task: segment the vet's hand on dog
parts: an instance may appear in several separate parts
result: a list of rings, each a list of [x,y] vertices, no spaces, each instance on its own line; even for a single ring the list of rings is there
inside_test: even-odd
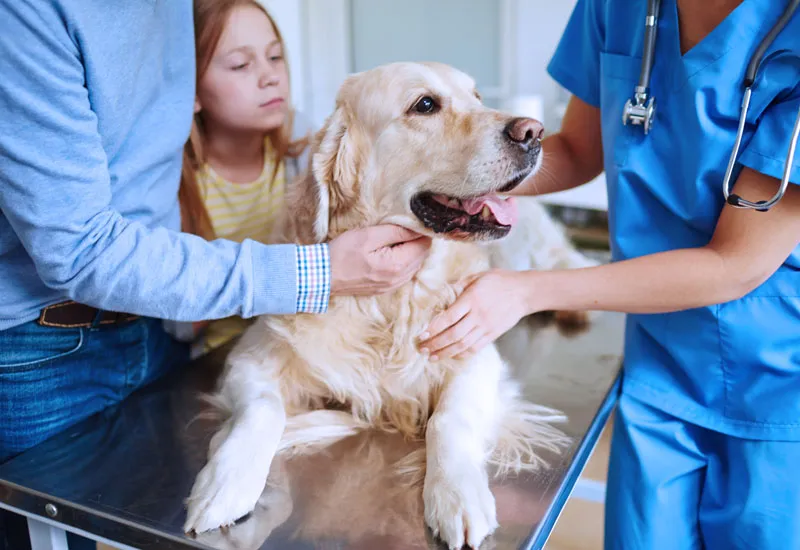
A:
[[[520,284],[526,284],[518,272],[495,269],[478,275],[469,280],[465,290],[447,310],[434,318],[420,338],[419,347],[421,351],[429,353],[432,360],[456,357],[464,357],[474,354],[509,330],[524,316],[531,313],[527,309],[526,300],[521,299]]]
[[[385,293],[395,289],[410,281],[421,267],[429,252],[431,244],[430,238],[396,225],[386,224],[349,231],[332,240],[329,246],[331,266],[331,295],[372,295]]]

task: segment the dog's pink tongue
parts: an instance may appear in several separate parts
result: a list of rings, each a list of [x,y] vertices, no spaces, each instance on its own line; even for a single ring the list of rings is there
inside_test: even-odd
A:
[[[513,197],[504,200],[495,195],[488,195],[470,199],[462,200],[462,206],[467,213],[474,215],[482,211],[484,205],[488,207],[499,224],[506,225],[512,225],[516,222],[517,216],[517,209],[515,201]]]

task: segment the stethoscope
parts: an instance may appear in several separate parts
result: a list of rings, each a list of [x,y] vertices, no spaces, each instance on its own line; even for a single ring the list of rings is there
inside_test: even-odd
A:
[[[755,80],[763,55],[794,14],[800,4],[800,0],[790,0],[781,17],[759,45],[750,60],[744,78],[744,92],[736,139],[723,181],[723,192],[726,202],[734,207],[754,209],[760,211],[767,211],[782,198],[787,188],[800,132],[800,109],[796,118],[784,167],[783,177],[777,193],[770,200],[753,202],[746,200],[735,194],[730,193],[730,181],[739,151],[752,92],[751,88]],[[623,111],[623,124],[641,125],[646,135],[652,128],[656,105],[655,98],[649,95],[649,83],[654,57],[657,23],[661,0],[648,0],[648,6],[646,20],[643,56],[639,81],[634,90],[633,98],[628,100]]]

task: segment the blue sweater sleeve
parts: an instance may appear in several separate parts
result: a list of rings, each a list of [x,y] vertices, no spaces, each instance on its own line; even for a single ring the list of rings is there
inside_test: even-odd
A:
[[[35,8],[27,0],[0,1],[0,185],[0,208],[35,266],[38,277],[50,288],[58,289],[73,300],[100,308],[181,321],[190,321],[239,315],[245,317],[268,313],[294,313],[297,309],[297,248],[293,245],[266,246],[249,240],[239,244],[223,240],[211,241],[126,218],[113,208],[107,156],[84,77],[85,61],[53,2],[39,2]],[[136,188],[135,181],[121,183]],[[178,200],[173,194],[164,200]]]

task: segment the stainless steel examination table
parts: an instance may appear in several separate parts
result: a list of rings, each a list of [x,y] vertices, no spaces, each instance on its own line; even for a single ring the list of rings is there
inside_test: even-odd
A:
[[[406,488],[389,475],[389,466],[418,446],[384,434],[366,433],[344,441],[321,453],[275,463],[269,484],[254,512],[231,528],[193,538],[183,534],[184,501],[205,458],[214,421],[196,417],[203,407],[197,393],[211,389],[222,364],[222,349],[129,398],[124,403],[91,418],[0,466],[0,507],[27,516],[35,550],[66,548],[65,529],[122,548],[163,549],[210,548],[315,550],[350,549],[370,550],[439,548],[423,521],[420,485]],[[563,410],[570,418],[562,427],[574,441],[560,456],[548,456],[552,468],[541,473],[493,481],[500,527],[481,547],[496,549],[542,548],[569,496],[600,500],[604,485],[578,479],[617,400],[624,316],[605,312],[583,333],[566,335],[542,318],[530,318],[507,334],[499,343],[531,400]]]

